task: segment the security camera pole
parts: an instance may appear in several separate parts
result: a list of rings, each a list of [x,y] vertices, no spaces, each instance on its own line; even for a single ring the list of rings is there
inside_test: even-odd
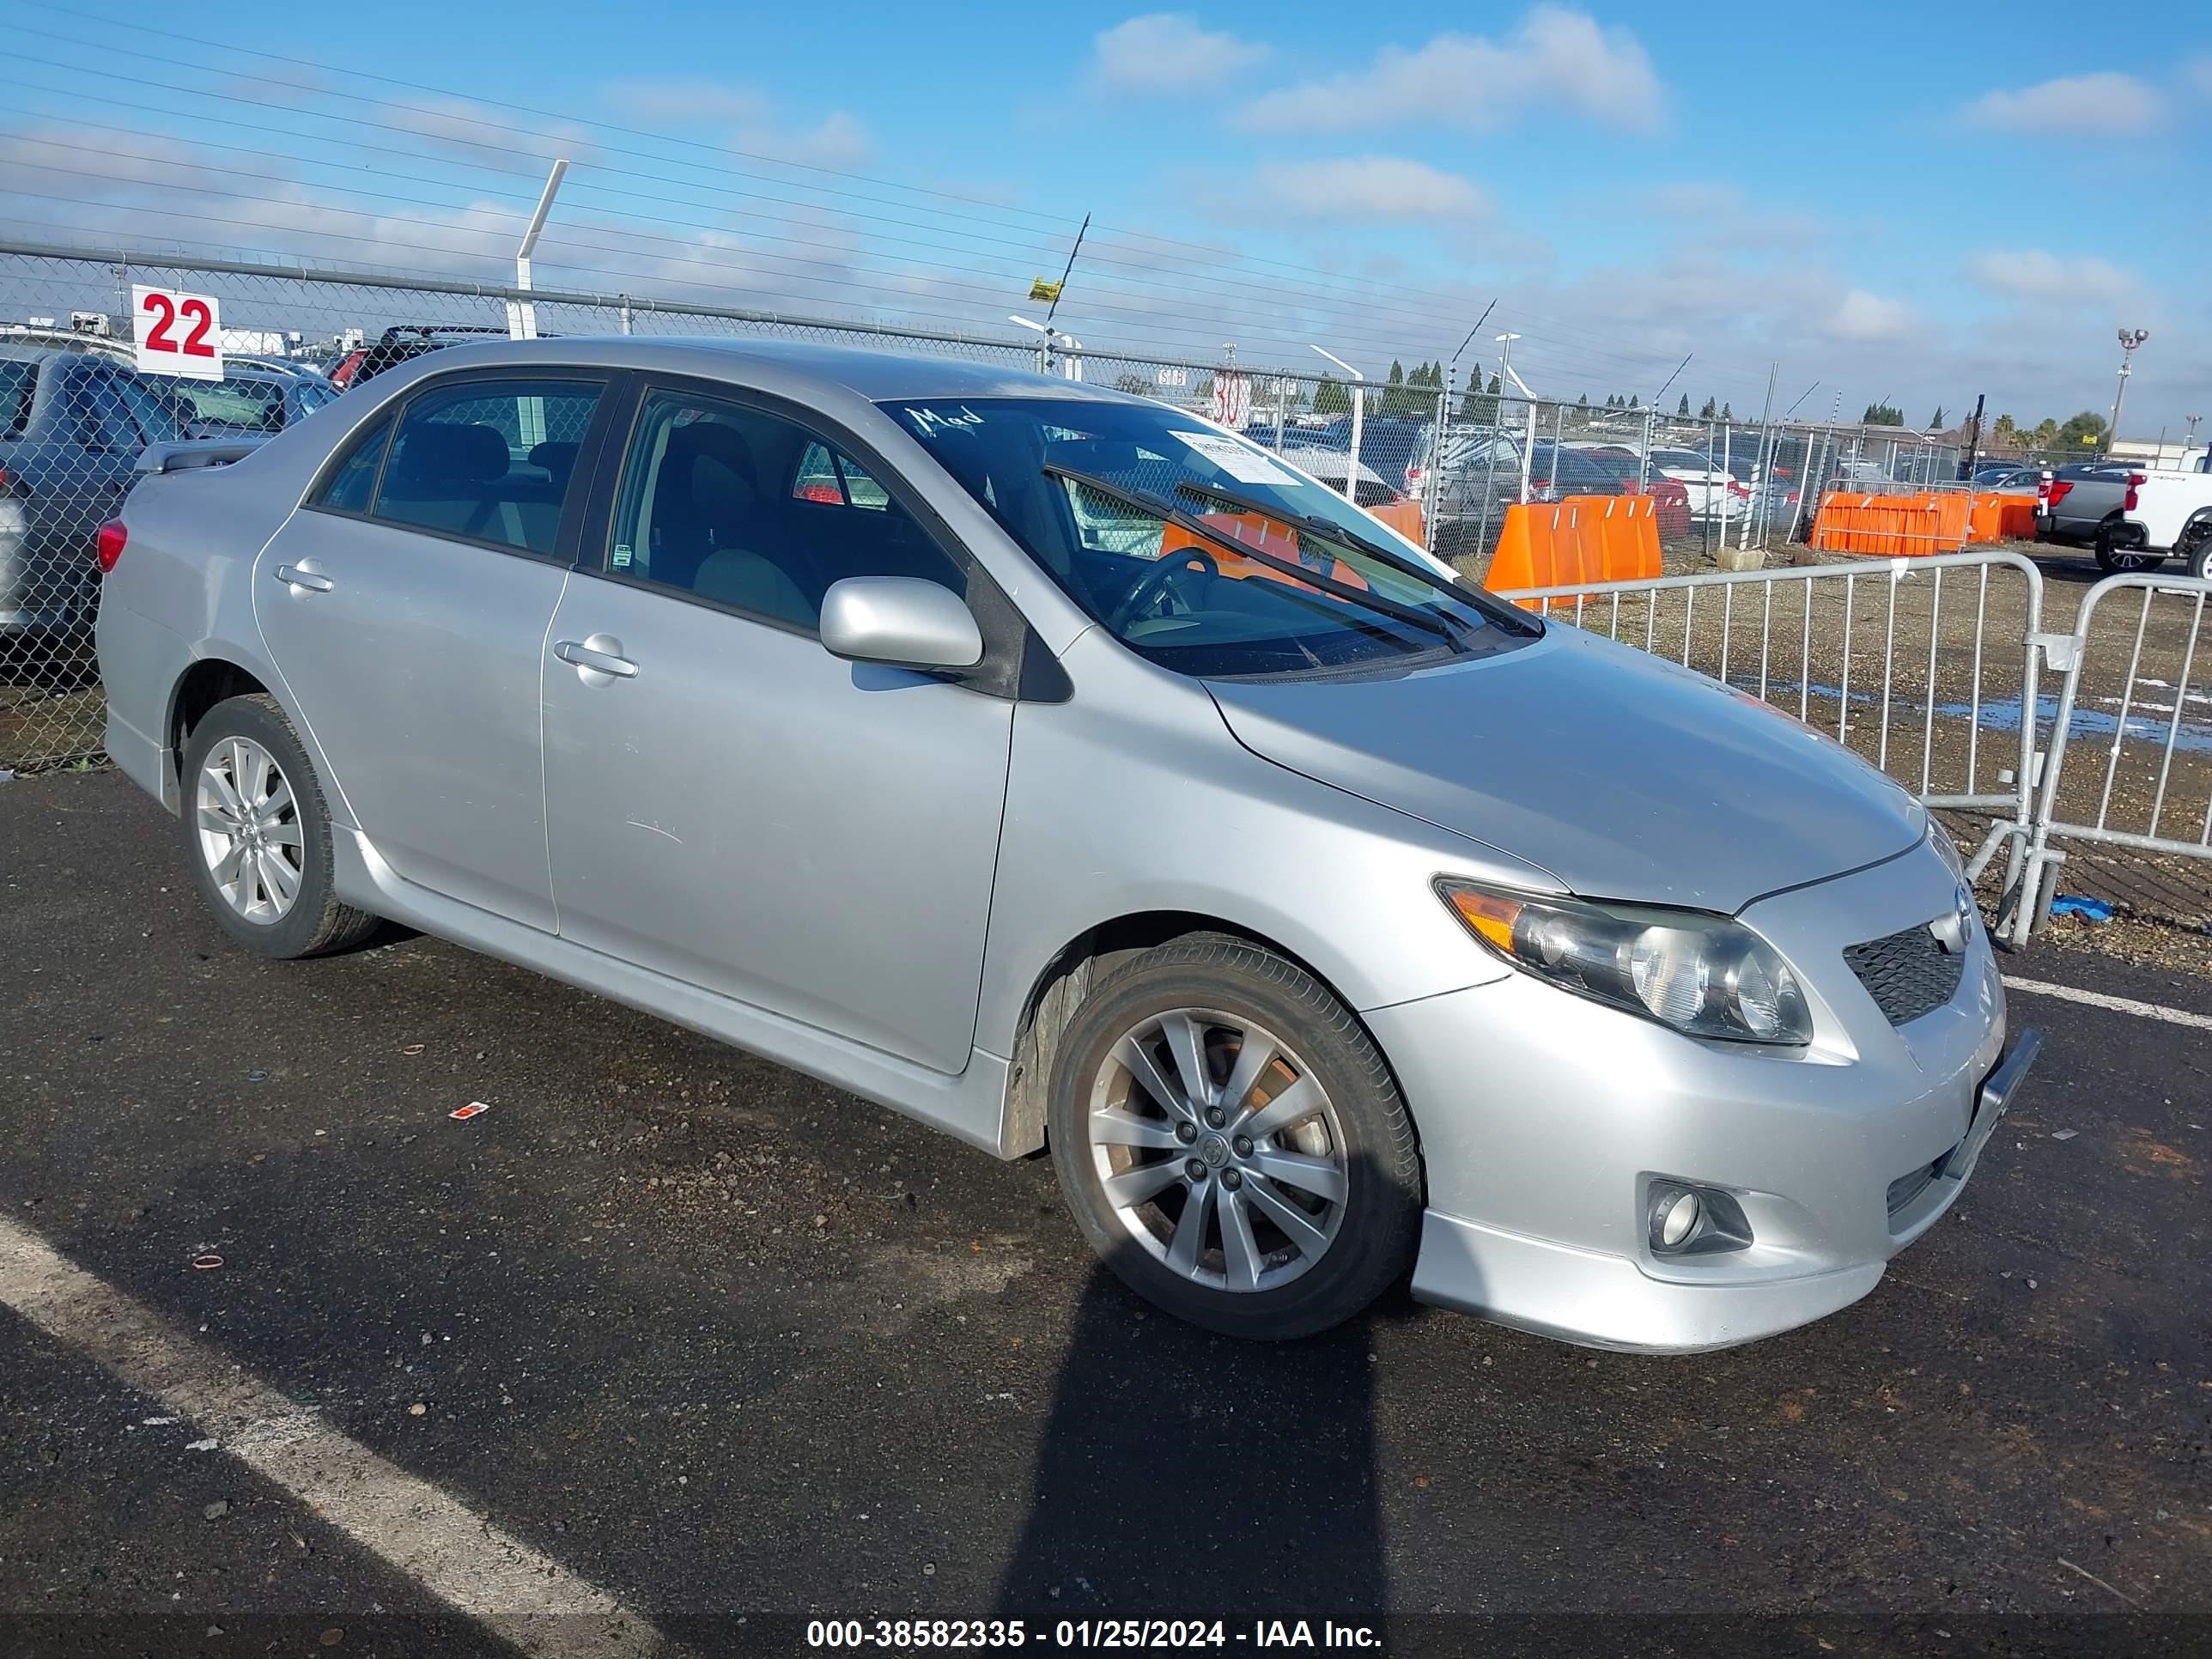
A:
[[[2123,349],[2123,359],[2118,372],[2118,383],[2106,441],[2106,453],[2108,460],[2112,456],[2113,445],[2118,439],[2118,424],[2127,383],[2131,372],[2130,364],[2132,352],[2148,339],[2148,330],[2121,327],[2118,331],[2118,339]]]

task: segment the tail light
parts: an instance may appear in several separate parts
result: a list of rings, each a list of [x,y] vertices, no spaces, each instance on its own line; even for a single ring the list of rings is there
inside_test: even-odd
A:
[[[2073,481],[2048,481],[2039,488],[2039,504],[2045,512],[2054,512],[2074,486]]]
[[[2131,513],[2138,509],[2138,489],[2147,480],[2146,475],[2140,473],[2132,473],[2128,476],[2126,489],[2124,499],[2124,511]]]
[[[1751,494],[1750,489],[1744,484],[1731,479],[1728,485],[1729,491],[1731,495],[1748,500]]]
[[[125,550],[127,541],[127,528],[118,518],[106,521],[99,527],[96,538],[96,556],[99,565],[103,574],[112,573]]]
[[[1407,490],[1409,495],[1417,493],[1420,490],[1425,475],[1425,470],[1419,466],[1411,466],[1407,469],[1405,478]]]
[[[814,483],[805,483],[794,492],[796,498],[815,503],[835,505],[843,505],[843,496],[834,484]]]

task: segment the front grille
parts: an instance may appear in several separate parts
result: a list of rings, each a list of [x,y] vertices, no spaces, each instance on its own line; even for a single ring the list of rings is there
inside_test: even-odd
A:
[[[1879,939],[1846,947],[1844,959],[1892,1025],[1901,1025],[1943,1006],[1957,993],[1963,970],[1964,955],[1946,952],[1928,926],[1923,923]]]

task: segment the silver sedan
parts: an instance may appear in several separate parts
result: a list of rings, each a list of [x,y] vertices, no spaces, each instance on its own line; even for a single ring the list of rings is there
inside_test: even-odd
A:
[[[1277,1339],[1330,1328],[1408,1275],[1416,1297],[1578,1342],[1641,1351],[1706,1349],[1781,1331],[1852,1303],[1955,1200],[2034,1051],[2032,1035],[2007,1049],[2000,975],[1950,843],[1908,793],[1829,741],[1729,687],[1492,600],[1285,461],[1182,412],[1131,396],[945,359],[757,343],[571,339],[460,346],[417,359],[247,454],[159,448],[101,547],[100,642],[114,760],[181,821],[181,848],[213,915],[246,948],[297,958],[355,945],[387,917],[644,1008],[926,1121],[1003,1159],[1049,1151],[1077,1225],[1116,1273],[1154,1303],[1217,1331]]]

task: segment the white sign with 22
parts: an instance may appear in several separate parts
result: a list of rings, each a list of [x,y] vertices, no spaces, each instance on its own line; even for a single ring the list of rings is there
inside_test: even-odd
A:
[[[216,297],[142,285],[132,288],[135,365],[140,372],[220,380],[224,376]]]

